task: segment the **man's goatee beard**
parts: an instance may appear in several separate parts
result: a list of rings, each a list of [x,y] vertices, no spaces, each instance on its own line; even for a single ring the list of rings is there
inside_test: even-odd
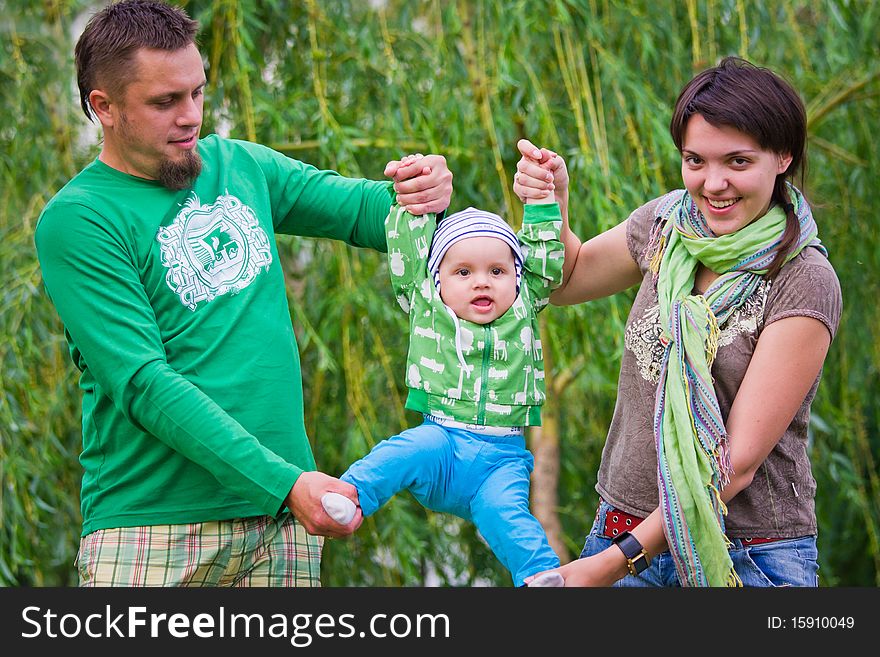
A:
[[[190,187],[200,173],[202,168],[202,161],[198,153],[194,151],[184,151],[183,159],[179,161],[163,160],[160,165],[157,178],[160,183],[167,188],[175,190],[181,190]]]

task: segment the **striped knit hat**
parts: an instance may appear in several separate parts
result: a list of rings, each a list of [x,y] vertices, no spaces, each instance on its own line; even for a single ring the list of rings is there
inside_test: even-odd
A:
[[[439,270],[440,264],[447,251],[457,242],[471,237],[493,237],[506,242],[513,252],[516,276],[516,290],[519,291],[523,261],[520,245],[515,234],[506,222],[498,215],[471,207],[443,219],[439,224],[434,235],[429,254],[427,266],[432,275],[437,289],[440,290]]]

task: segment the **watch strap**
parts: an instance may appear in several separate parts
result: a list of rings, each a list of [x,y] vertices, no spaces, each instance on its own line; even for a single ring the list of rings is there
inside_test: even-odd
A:
[[[650,560],[646,551],[637,538],[628,531],[624,531],[611,540],[623,553],[627,561],[627,569],[630,575],[636,576],[648,568],[650,564]]]

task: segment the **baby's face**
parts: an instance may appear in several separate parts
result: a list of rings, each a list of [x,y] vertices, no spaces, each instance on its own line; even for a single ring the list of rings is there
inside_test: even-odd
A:
[[[446,252],[439,266],[440,292],[442,300],[460,318],[479,324],[486,324],[500,317],[511,307],[516,297],[516,276],[513,252],[506,242],[492,237],[482,236],[464,239],[456,243]]]

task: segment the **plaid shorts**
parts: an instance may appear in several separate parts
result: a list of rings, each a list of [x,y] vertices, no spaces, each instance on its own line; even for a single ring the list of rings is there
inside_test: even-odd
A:
[[[292,514],[286,513],[277,517],[263,516],[189,524],[138,526],[97,530],[81,538],[77,561],[80,587],[108,586],[277,587],[320,587],[320,561],[323,539],[308,534]]]

